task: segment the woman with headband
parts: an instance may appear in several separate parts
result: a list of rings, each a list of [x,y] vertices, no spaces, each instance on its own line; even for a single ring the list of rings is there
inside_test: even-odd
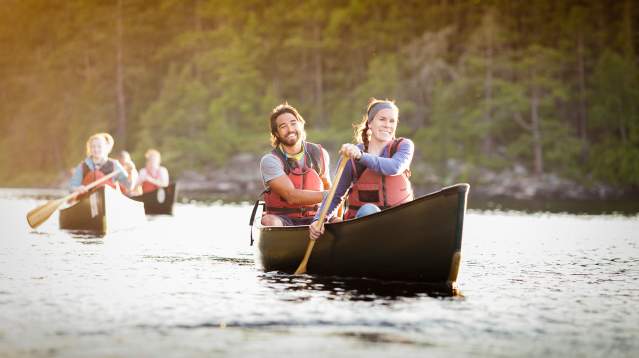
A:
[[[410,174],[409,168],[411,163],[414,151],[414,145],[411,140],[404,138],[395,138],[396,129],[398,124],[399,110],[393,101],[379,100],[372,98],[369,102],[366,113],[356,130],[355,139],[359,144],[346,143],[341,147],[340,154],[351,162],[346,165],[332,201],[329,203],[323,202],[322,205],[329,205],[327,219],[333,217],[336,213],[340,203],[348,192],[348,209],[345,215],[345,219],[350,219],[372,214],[391,207],[413,200],[413,191],[409,180]],[[310,239],[316,239],[324,232],[324,226],[318,222],[320,209],[310,227]]]

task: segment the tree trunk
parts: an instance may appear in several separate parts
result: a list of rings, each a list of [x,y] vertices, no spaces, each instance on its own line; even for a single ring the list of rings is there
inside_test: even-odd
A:
[[[624,53],[627,59],[634,63],[636,61],[635,56],[634,42],[633,35],[633,25],[632,21],[633,17],[633,0],[627,0],[624,2],[623,21],[623,41]]]
[[[540,126],[540,120],[538,111],[539,109],[539,94],[537,88],[533,88],[531,103],[531,127],[532,139],[534,162],[534,174],[538,176],[543,175],[543,155],[542,138]]]
[[[323,121],[320,123],[324,124],[323,97],[323,80],[321,44],[321,39],[320,26],[316,23],[313,28],[314,42],[313,52],[314,68],[314,83],[315,91],[314,95],[315,99],[315,107],[316,121]]]
[[[621,139],[621,143],[624,145],[627,143],[628,139],[628,135],[626,127],[626,120],[624,115],[626,112],[624,107],[623,104],[618,104],[617,114],[618,113],[619,113],[618,118],[619,128],[618,126],[619,134]]]
[[[202,30],[202,23],[201,18],[199,14],[199,0],[194,0],[193,5],[193,10],[194,24],[196,35],[197,40],[196,41],[196,47],[195,51],[196,53],[200,51],[201,40]],[[197,80],[201,81],[202,77],[201,74],[201,70],[197,60],[195,62],[195,76]]]
[[[492,121],[493,83],[493,35],[492,30],[486,32],[486,41],[487,41],[485,53],[485,59],[486,63],[484,83],[484,95],[485,101],[484,120],[487,130],[484,134],[484,137],[482,145],[482,149],[484,156],[491,156],[493,149],[493,140],[490,125]]]
[[[116,82],[117,104],[117,140],[126,148],[126,132],[127,128],[126,109],[126,104],[124,88],[124,75],[123,52],[123,17],[122,0],[118,0],[117,7],[117,19],[116,60]]]
[[[578,72],[579,99],[578,108],[578,132],[581,143],[581,151],[580,155],[583,163],[587,162],[589,145],[587,135],[587,109],[586,88],[584,56],[583,33],[579,30],[577,42]]]

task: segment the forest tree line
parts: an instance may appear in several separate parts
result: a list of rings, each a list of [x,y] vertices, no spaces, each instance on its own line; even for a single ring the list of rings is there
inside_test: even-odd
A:
[[[484,168],[498,172],[520,164],[533,176],[551,172],[583,183],[598,182],[631,187],[639,185],[639,72],[637,55],[639,6],[632,1],[572,0],[561,1],[467,0],[327,0],[323,1],[201,0],[1,0],[0,5],[0,155],[0,183],[7,185],[37,185],[51,180],[83,159],[85,141],[92,132],[109,131],[116,137],[116,150],[129,149],[139,161],[147,147],[159,148],[167,165],[177,174],[185,170],[201,171],[226,165],[236,153],[261,153],[269,150],[268,117],[271,108],[285,100],[298,108],[307,121],[308,137],[333,150],[352,137],[352,124],[362,117],[368,97],[394,98],[400,108],[399,134],[412,138],[416,144],[416,162],[426,163],[442,178],[454,163],[463,163],[465,170],[460,180],[467,180]]]

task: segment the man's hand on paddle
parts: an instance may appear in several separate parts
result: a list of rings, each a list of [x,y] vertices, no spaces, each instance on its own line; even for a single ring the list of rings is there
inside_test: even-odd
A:
[[[311,240],[315,240],[319,238],[324,232],[324,224],[319,221],[314,221],[309,227],[309,237]]]

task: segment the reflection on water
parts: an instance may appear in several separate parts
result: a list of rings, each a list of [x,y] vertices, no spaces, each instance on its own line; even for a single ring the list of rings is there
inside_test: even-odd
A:
[[[305,275],[295,276],[279,272],[268,272],[259,276],[267,287],[277,291],[285,290],[298,291],[322,291],[329,294],[325,297],[330,300],[373,301],[384,303],[401,298],[430,296],[431,297],[452,297],[459,298],[463,297],[459,289],[442,285],[413,282],[387,281],[372,279]]]
[[[142,357],[279,356],[291,354],[309,356],[546,356],[639,356],[639,220],[637,216],[581,216],[562,214],[470,211],[466,218],[459,283],[463,293],[419,284],[337,277],[293,276],[275,272],[262,273],[254,264],[254,247],[248,246],[250,205],[178,204],[174,216],[154,217],[134,230],[116,232],[100,237],[58,230],[56,214],[35,231],[28,228],[24,214],[42,202],[28,192],[11,195],[0,191],[0,356],[61,357]]]
[[[80,243],[90,245],[101,245],[104,243],[104,239],[105,235],[100,235],[92,233],[87,231],[75,230],[66,230],[70,237]]]

